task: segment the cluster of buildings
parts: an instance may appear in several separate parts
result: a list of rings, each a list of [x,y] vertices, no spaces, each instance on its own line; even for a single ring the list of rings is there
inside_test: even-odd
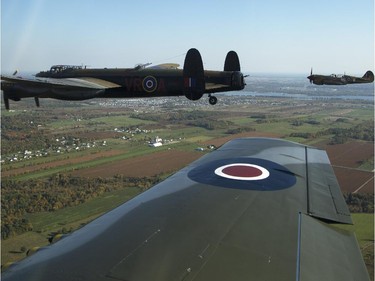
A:
[[[134,134],[139,134],[143,133],[147,134],[152,132],[151,130],[143,129],[141,129],[137,127],[138,128],[133,129],[129,128],[114,128],[114,131],[120,133],[127,133],[131,135],[132,136],[136,135]]]
[[[97,147],[98,146],[105,146],[108,144],[105,140],[103,141],[83,142],[78,138],[70,138],[70,139],[63,137],[55,138],[52,145],[48,148],[33,151],[31,150],[17,151],[19,152],[8,155],[2,157],[0,161],[2,163],[9,163],[22,161],[40,157],[46,157],[52,155],[74,152],[75,151],[80,151]]]
[[[163,140],[157,136],[154,139],[149,142],[149,146],[152,147],[159,147],[163,145]]]
[[[153,130],[141,129],[137,127],[138,128],[133,129],[127,128],[114,128],[114,132],[128,134],[121,137],[122,140],[132,140],[133,137],[138,134],[148,134],[153,133]],[[168,144],[175,143],[179,140],[169,139],[163,139],[158,136],[157,136],[149,140],[147,143],[149,147],[159,147],[165,144]],[[181,139],[180,137],[179,142]]]

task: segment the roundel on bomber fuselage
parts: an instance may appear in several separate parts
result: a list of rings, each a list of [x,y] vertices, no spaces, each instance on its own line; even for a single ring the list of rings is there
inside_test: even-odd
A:
[[[196,167],[188,172],[188,177],[193,180],[200,183],[228,188],[263,191],[272,191],[285,189],[293,186],[296,182],[296,176],[284,166],[268,160],[256,158],[240,157],[241,158],[236,158],[216,160]]]
[[[151,93],[155,91],[157,89],[158,85],[157,79],[153,76],[148,76],[144,78],[142,82],[142,86],[145,92]]]

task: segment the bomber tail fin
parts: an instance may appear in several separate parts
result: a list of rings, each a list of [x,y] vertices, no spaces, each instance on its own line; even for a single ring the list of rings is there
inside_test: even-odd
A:
[[[205,82],[203,64],[201,56],[197,49],[192,48],[187,52],[184,63],[183,73],[184,93],[187,98],[191,100],[196,100],[200,99],[203,95],[205,90]]]
[[[367,71],[362,78],[368,80],[369,82],[373,82],[374,80],[374,75],[372,71]]]
[[[224,71],[240,71],[240,65],[239,58],[236,52],[234,51],[229,51],[226,57],[224,65]]]

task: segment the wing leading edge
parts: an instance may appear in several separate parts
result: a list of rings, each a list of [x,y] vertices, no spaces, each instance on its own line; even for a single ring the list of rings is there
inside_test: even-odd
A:
[[[325,152],[295,143],[276,139],[252,138],[234,140],[196,161],[161,183],[101,217],[67,237],[13,266],[2,277],[6,280],[198,280],[369,280],[354,234],[338,230],[326,222],[351,223],[350,216],[327,158]]]

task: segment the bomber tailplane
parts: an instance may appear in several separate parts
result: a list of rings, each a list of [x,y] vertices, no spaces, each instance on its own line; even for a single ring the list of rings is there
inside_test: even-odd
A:
[[[187,52],[184,63],[183,73],[184,93],[187,98],[191,100],[199,100],[203,96],[205,89],[205,82],[203,64],[201,56],[197,49],[192,48]]]

